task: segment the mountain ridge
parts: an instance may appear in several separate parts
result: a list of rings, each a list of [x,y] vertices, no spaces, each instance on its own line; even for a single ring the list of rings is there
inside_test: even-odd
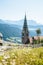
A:
[[[10,24],[21,25],[23,26],[24,20],[22,19],[23,20],[14,21],[8,20],[4,20],[0,19],[0,23],[5,24]],[[27,20],[27,24],[30,25],[40,25],[34,20]]]
[[[8,21],[7,22],[3,20],[0,20],[0,31],[3,34],[3,39],[6,40],[6,38],[10,38],[10,37],[21,37],[22,29],[23,28],[23,23],[24,23],[24,21],[18,21],[13,24],[8,23]],[[36,29],[39,28],[41,29],[41,31],[42,32],[41,35],[43,35],[43,25],[39,25],[39,24],[35,23],[36,21],[34,22],[31,20],[30,24],[28,24],[29,34],[30,36],[36,36]],[[29,23],[29,21],[27,21]],[[33,22],[33,24],[31,22]],[[18,22],[19,22],[19,23]],[[32,25],[31,24],[32,24]],[[33,24],[34,24],[34,25]]]

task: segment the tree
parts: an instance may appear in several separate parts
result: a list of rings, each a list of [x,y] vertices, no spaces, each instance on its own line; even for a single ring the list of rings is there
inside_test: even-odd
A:
[[[40,43],[40,37],[39,37],[41,33],[41,32],[40,28],[36,30],[36,31],[38,38],[38,43]]]

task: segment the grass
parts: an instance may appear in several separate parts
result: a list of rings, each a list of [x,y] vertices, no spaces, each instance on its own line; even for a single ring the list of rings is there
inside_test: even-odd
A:
[[[25,48],[20,48],[16,49],[18,48],[13,48],[6,51],[4,51],[4,55],[0,56],[0,65],[43,65],[43,47],[35,48],[29,48],[23,47]]]

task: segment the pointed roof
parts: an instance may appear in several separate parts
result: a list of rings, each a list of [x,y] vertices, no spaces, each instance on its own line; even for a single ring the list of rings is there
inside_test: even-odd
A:
[[[24,23],[23,28],[27,28],[27,20],[26,15],[25,13]]]

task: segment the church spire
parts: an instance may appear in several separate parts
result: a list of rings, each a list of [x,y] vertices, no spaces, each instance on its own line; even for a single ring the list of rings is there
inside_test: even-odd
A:
[[[24,26],[22,27],[26,28],[27,27],[27,23],[26,14],[25,15],[24,22]]]
[[[24,23],[22,33],[22,43],[27,44],[28,42],[26,41],[30,41],[28,39],[28,33],[29,35],[28,28],[27,22],[26,15],[25,13]]]

